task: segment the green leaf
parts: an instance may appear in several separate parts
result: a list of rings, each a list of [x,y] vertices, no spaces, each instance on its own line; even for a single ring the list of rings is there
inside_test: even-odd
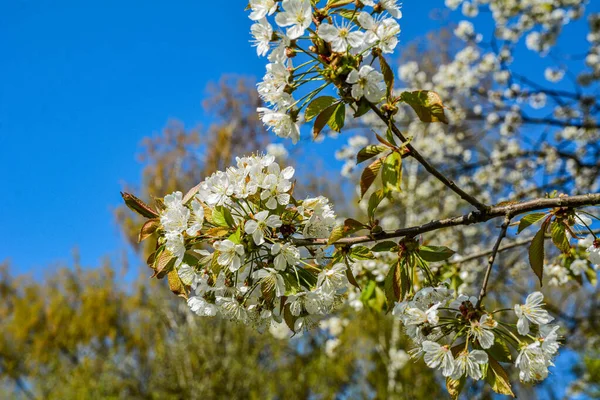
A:
[[[543,275],[544,257],[545,255],[544,250],[545,232],[546,224],[543,224],[541,229],[537,232],[533,239],[529,248],[529,260],[531,267],[533,271],[538,277],[540,282],[540,286],[543,285],[542,281]]]
[[[345,123],[345,103],[341,102],[337,104],[335,109],[328,121],[328,125],[329,125],[331,129],[339,133],[343,127]]]
[[[523,230],[542,219],[548,214],[544,213],[531,213],[533,214],[528,214],[526,215],[520,220],[518,228],[518,233],[522,232]]]
[[[179,296],[183,297],[187,299],[187,294],[185,288],[185,286],[181,280],[178,273],[176,269],[172,269],[167,275],[168,282],[170,290],[175,294]]]
[[[235,226],[235,221],[234,221],[230,211],[226,207],[218,206],[213,209],[212,214],[212,222],[216,225],[224,227],[231,227]]]
[[[386,94],[388,99],[390,97],[393,89],[394,83],[394,74],[392,70],[382,54],[379,54],[379,62],[380,66],[384,79],[387,88],[387,92]]]
[[[158,219],[151,219],[147,221],[146,221],[142,227],[139,234],[138,238],[138,242],[141,242],[152,235],[159,227],[160,223]]]
[[[383,163],[382,168],[382,179],[384,187],[387,192],[397,192],[401,191],[402,171],[402,155],[398,152],[394,151],[386,157]]]
[[[360,290],[361,289],[360,286],[356,280],[356,279],[349,264],[347,264],[346,273],[347,278],[350,283],[358,289]]]
[[[337,104],[334,104],[324,109],[318,116],[317,116],[313,126],[313,139],[316,139],[323,129],[328,123],[330,119],[333,115],[337,108]]]
[[[589,281],[592,286],[597,287],[598,279],[597,273],[595,269],[591,268],[590,269],[589,265],[585,272],[587,277]]]
[[[156,259],[154,267],[155,273],[152,277],[156,277],[161,280],[174,266],[177,258],[173,256],[169,251],[163,251],[160,256]]]
[[[229,240],[236,244],[241,244],[241,227],[238,227],[236,231],[228,237]]]
[[[121,192],[121,195],[126,205],[132,210],[136,212],[142,216],[148,218],[156,218],[160,215],[148,205],[134,195],[125,192]]]
[[[344,6],[349,4],[354,3],[355,0],[329,0],[326,5],[327,8],[331,8]]]
[[[412,284],[408,275],[406,266],[400,261],[391,268],[386,276],[384,283],[384,289],[388,305],[388,310],[391,310],[397,301],[402,301],[409,291]]]
[[[446,380],[446,387],[449,394],[452,399],[454,400],[458,399],[464,387],[466,382],[466,378],[464,377],[463,377],[458,380],[447,377]]]
[[[370,111],[371,109],[370,104],[367,99],[363,97],[358,103],[358,107],[356,111],[353,115],[354,118],[358,118],[364,115]]]
[[[339,9],[341,10],[337,10],[333,13],[335,13],[346,19],[355,23],[358,24],[358,19],[357,19],[360,13],[358,11],[354,10],[344,9]]]
[[[332,231],[328,240],[328,244],[330,245],[347,236],[353,233],[362,229],[365,229],[365,225],[358,221],[353,219],[347,219],[344,221],[344,225],[335,227]]]
[[[362,291],[360,296],[360,300],[366,305],[366,302],[371,298],[375,291],[377,284],[374,280],[370,280],[367,284]]]
[[[357,164],[361,163],[375,156],[376,156],[384,151],[388,150],[388,147],[381,145],[368,145],[359,151],[357,155]]]
[[[378,243],[370,249],[372,250],[370,251],[376,252],[380,252],[397,251],[398,247],[397,243],[396,243],[392,241],[384,241]]]
[[[486,351],[497,360],[501,362],[511,363],[513,360],[512,354],[511,354],[510,350],[505,342],[500,340],[496,336],[494,344]]]
[[[349,256],[351,258],[355,260],[365,260],[374,258],[373,254],[370,249],[364,246],[359,245],[357,246],[353,246],[350,251]]]
[[[374,216],[374,212],[381,202],[385,197],[385,195],[383,189],[381,189],[372,193],[369,199],[368,204],[368,216],[370,220],[373,220]]]
[[[451,257],[455,252],[447,247],[443,246],[419,246],[419,254],[423,260],[430,262],[436,262],[443,261]]]
[[[486,382],[488,382],[494,392],[515,397],[515,396],[511,388],[510,382],[507,374],[503,367],[493,358],[489,356],[489,363],[488,372],[485,378]]]
[[[567,237],[566,233],[566,229],[563,223],[555,221],[551,225],[551,237],[553,242],[556,246],[562,253],[566,254],[570,253],[571,249],[570,243]]]
[[[447,124],[449,122],[444,112],[444,107],[438,94],[434,92],[425,90],[420,91],[404,92],[400,95],[400,100],[410,105],[417,114],[422,122],[442,122]]]
[[[308,122],[315,118],[322,112],[327,108],[331,106],[337,99],[331,96],[323,96],[314,99],[309,103],[305,111],[304,117],[306,122]]]
[[[366,167],[361,176],[360,184],[361,190],[361,199],[373,183],[379,172],[381,168],[383,160],[382,158],[379,158],[373,162],[367,167]]]

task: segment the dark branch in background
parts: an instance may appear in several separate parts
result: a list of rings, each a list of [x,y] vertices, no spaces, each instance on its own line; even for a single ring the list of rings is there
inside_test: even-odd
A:
[[[446,186],[459,195],[464,200],[468,202],[484,214],[489,207],[480,202],[474,197],[464,191],[433,166],[409,143],[407,143],[406,148],[412,157],[416,159],[424,168]],[[407,140],[396,125],[392,123],[391,119],[383,114],[379,108],[370,102],[370,107],[378,116],[384,122],[389,126],[397,137],[404,142],[407,142]]]
[[[505,217],[504,221],[501,227],[501,231],[492,250],[492,252],[488,260],[488,266],[486,270],[481,290],[477,301],[476,308],[479,308],[481,302],[485,296],[487,291],[487,287],[494,262],[499,250],[500,245],[503,239],[506,235],[507,230],[510,224],[511,219],[510,212],[508,212]]]
[[[487,249],[461,258],[457,260],[448,262],[448,265],[457,265],[461,264],[491,255],[494,249]],[[532,236],[527,238],[515,241],[512,242],[499,247],[498,252],[501,252],[530,244],[534,237]],[[593,230],[593,234],[599,234],[600,230]],[[545,237],[546,240],[551,239],[551,236],[547,235]]]
[[[334,245],[349,245],[417,235],[424,233],[455,226],[469,225],[488,221],[492,219],[509,215],[512,217],[529,212],[534,211],[558,207],[575,208],[600,204],[600,193],[596,194],[591,194],[538,199],[512,204],[493,206],[488,209],[486,213],[478,212],[471,212],[471,213],[439,220],[435,220],[425,224],[396,230],[375,235],[363,236],[339,239]],[[328,238],[317,239],[292,239],[293,243],[298,246],[324,246],[328,245]]]

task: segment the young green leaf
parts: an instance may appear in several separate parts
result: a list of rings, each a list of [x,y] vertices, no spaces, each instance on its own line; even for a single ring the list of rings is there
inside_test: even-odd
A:
[[[354,260],[365,260],[374,258],[373,254],[370,249],[364,246],[355,246],[350,249],[349,257]]]
[[[507,374],[503,367],[492,357],[489,357],[489,365],[488,372],[485,379],[490,385],[493,391],[497,393],[515,397],[511,387],[509,379]]]
[[[520,220],[518,228],[518,233],[522,232],[525,229],[533,224],[534,224],[544,218],[547,214],[545,213],[532,213],[526,215]]]
[[[147,221],[146,221],[142,227],[139,234],[138,241],[139,242],[141,242],[152,235],[158,228],[160,225],[160,223],[158,219],[151,219]]]
[[[122,197],[126,205],[132,210],[136,212],[142,216],[148,218],[156,218],[160,215],[148,205],[134,195],[125,192],[121,192]]]
[[[388,147],[381,145],[368,145],[359,151],[357,155],[357,164],[361,163],[389,149],[388,148]]]
[[[313,139],[316,139],[323,129],[328,123],[330,119],[333,115],[337,108],[337,104],[333,104],[326,108],[317,116],[313,126]]]
[[[423,260],[430,262],[436,262],[443,261],[451,257],[455,252],[447,247],[443,246],[419,246],[419,254]]]
[[[567,254],[571,251],[571,248],[569,240],[566,234],[566,229],[564,224],[560,222],[554,221],[551,225],[551,237],[553,242],[556,246],[562,253]]]
[[[329,119],[328,124],[332,130],[337,131],[335,132],[340,132],[343,127],[345,123],[345,103],[341,102],[337,104],[333,113]]]
[[[533,271],[538,277],[540,282],[540,286],[542,286],[543,270],[545,253],[544,252],[544,247],[546,224],[543,224],[541,229],[537,232],[533,239],[529,248],[529,260],[531,267]]]
[[[454,400],[458,399],[464,387],[466,382],[466,378],[464,376],[459,379],[458,380],[447,377],[446,380],[446,388],[452,400]]]
[[[331,106],[337,99],[331,96],[323,96],[314,99],[309,103],[305,111],[304,117],[306,122],[308,122],[315,118],[322,112],[327,108]]]
[[[397,251],[398,247],[397,243],[392,241],[384,241],[378,243],[370,249],[372,250],[370,251],[377,252],[382,252]]]
[[[402,155],[398,152],[394,151],[386,157],[383,163],[382,168],[382,179],[386,192],[397,192],[401,191],[402,171]]]
[[[374,212],[381,202],[385,197],[385,192],[384,194],[383,188],[372,193],[369,199],[368,204],[368,214],[369,220],[373,220],[374,216]]]
[[[185,286],[181,280],[178,273],[176,269],[172,269],[167,275],[168,282],[170,290],[175,294],[179,296],[187,299],[187,294],[185,288]]]
[[[387,92],[386,95],[388,99],[392,92],[394,84],[394,74],[392,70],[382,54],[379,54],[379,62],[382,75],[383,73],[385,83],[387,88]]]
[[[367,167],[366,167],[361,176],[360,184],[361,190],[361,199],[367,191],[371,186],[375,180],[381,168],[383,160],[382,158],[379,158],[373,162]]]
[[[422,122],[442,122],[448,124],[448,120],[444,112],[444,108],[440,96],[435,92],[424,90],[419,91],[403,92],[400,97],[400,100],[410,105],[417,114]]]

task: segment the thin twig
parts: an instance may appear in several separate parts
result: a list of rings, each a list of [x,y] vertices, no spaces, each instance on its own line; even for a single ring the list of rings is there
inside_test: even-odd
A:
[[[575,208],[600,204],[600,193],[583,195],[536,199],[518,203],[490,207],[486,213],[474,212],[462,215],[439,220],[435,220],[422,225],[398,229],[394,231],[384,232],[380,234],[345,238],[339,240],[333,245],[350,245],[409,236],[416,236],[420,234],[450,227],[468,225],[485,222],[496,218],[506,216],[509,212],[512,217],[529,212],[558,207]],[[295,246],[328,246],[328,238],[316,238],[300,239],[294,238],[292,240]]]
[[[482,213],[486,212],[489,207],[479,201],[473,196],[465,192],[452,181],[447,178],[444,174],[433,166],[409,143],[407,143],[406,148],[409,152],[428,172],[436,177],[442,183],[460,196],[461,198],[469,203]],[[396,125],[391,121],[389,117],[385,116],[377,106],[371,103],[370,102],[371,109],[388,125],[389,125],[395,135],[403,142],[407,142],[407,140]]]
[[[481,302],[485,296],[487,291],[487,287],[493,266],[495,260],[502,241],[506,235],[507,230],[510,224],[511,218],[510,214],[507,214],[501,227],[501,231],[492,250],[492,252],[488,260],[488,266],[486,270],[481,290],[477,301],[476,308],[480,306]]]
[[[487,250],[481,251],[461,258],[457,260],[451,261],[448,262],[448,265],[457,265],[465,263],[473,260],[491,255],[494,249],[489,249]],[[524,246],[530,243],[535,238],[532,236],[527,238],[515,241],[504,245],[499,248],[497,252],[502,252],[518,247]],[[551,235],[546,235],[545,240],[551,239]],[[594,234],[599,234],[600,230],[593,230]]]

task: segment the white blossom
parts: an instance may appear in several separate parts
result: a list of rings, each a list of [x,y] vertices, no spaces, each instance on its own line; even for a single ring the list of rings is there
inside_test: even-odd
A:
[[[365,65],[358,71],[353,69],[348,76],[346,82],[352,84],[352,95],[356,100],[360,100],[364,96],[369,101],[373,103],[378,103],[382,98],[385,95],[386,87],[382,74],[369,66]]]

